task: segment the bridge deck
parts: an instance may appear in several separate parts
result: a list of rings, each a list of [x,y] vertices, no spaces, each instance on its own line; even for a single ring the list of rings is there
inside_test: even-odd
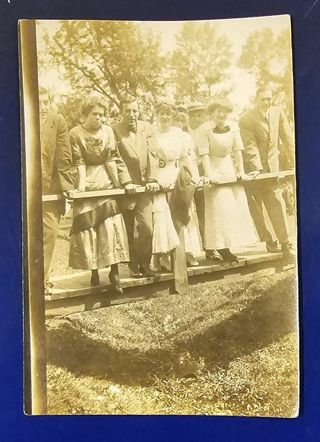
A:
[[[121,286],[125,289],[123,295],[115,295],[112,291],[108,279],[108,269],[100,270],[100,286],[91,286],[90,281],[91,272],[87,271],[53,278],[54,287],[51,295],[46,296],[46,315],[51,316],[68,314],[103,307],[137,301],[173,292],[173,273],[158,274],[153,277],[147,277],[136,279],[130,278],[127,265],[120,265]],[[240,259],[238,263],[229,264],[213,262],[202,258],[198,267],[188,268],[189,286],[203,282],[229,280],[248,274],[257,273],[256,277],[281,271],[293,266],[283,262],[282,253],[268,253],[262,245],[257,245],[236,252]]]

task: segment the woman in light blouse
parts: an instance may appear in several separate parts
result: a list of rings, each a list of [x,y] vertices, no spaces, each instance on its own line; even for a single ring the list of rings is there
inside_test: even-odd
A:
[[[258,241],[253,222],[249,211],[246,194],[243,185],[239,182],[235,184],[220,184],[224,182],[235,182],[239,179],[248,179],[244,173],[242,154],[243,146],[241,137],[238,128],[228,124],[227,117],[234,108],[228,99],[216,98],[208,108],[211,118],[211,124],[207,124],[198,130],[196,141],[198,147],[205,173],[212,184],[204,189],[205,197],[205,249],[214,249],[218,251],[225,262],[237,262],[238,258],[229,250]]]

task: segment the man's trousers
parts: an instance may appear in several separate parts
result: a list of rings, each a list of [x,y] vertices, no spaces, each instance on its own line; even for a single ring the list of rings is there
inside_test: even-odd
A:
[[[286,209],[285,202],[282,194],[282,190],[280,186],[272,180],[267,180],[259,181],[253,180],[245,183],[245,185],[248,201],[249,208],[261,242],[269,242],[273,240],[272,236],[267,227],[264,213],[263,212],[263,203],[268,214],[277,238],[280,244],[288,242],[288,233]]]

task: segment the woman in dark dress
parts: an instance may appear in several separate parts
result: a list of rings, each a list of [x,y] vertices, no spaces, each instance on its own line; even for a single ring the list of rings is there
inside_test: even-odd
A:
[[[100,197],[96,198],[74,199],[74,218],[71,232],[69,265],[75,269],[92,269],[91,285],[99,285],[99,276],[98,269],[111,266],[109,278],[114,290],[121,293],[118,268],[119,263],[129,261],[129,251],[127,234],[122,215],[116,200],[111,197]],[[124,163],[118,155],[115,145],[114,135],[111,127],[102,123],[105,113],[105,103],[100,97],[88,97],[82,108],[84,123],[75,127],[70,132],[70,140],[74,162],[78,171],[78,185],[77,189],[79,192],[88,191],[106,190],[122,186],[127,189],[132,188],[131,178]]]

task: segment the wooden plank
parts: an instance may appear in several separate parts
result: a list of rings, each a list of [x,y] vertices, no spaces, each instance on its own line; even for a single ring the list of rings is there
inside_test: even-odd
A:
[[[194,276],[209,273],[222,271],[226,271],[231,268],[244,267],[247,263],[246,259],[241,259],[239,262],[235,263],[226,263],[220,262],[222,263],[213,264],[201,265],[196,267],[190,268],[188,268],[188,276]]]
[[[256,177],[253,179],[256,180],[270,179],[277,178],[282,179],[286,177],[295,175],[295,171],[293,169],[291,170],[275,172],[264,173],[260,174]]]
[[[101,293],[106,293],[111,291],[111,285],[106,283],[95,286],[90,285],[90,272],[83,272],[82,277],[87,277],[87,285],[83,280],[79,274],[72,280],[69,274],[64,282],[68,282],[64,286],[59,288],[59,280],[56,279],[57,288],[52,289],[51,295],[47,296],[47,300],[54,300],[88,295],[94,292]],[[149,285],[171,281],[174,279],[173,273],[165,273],[167,274],[156,275],[153,277],[145,277],[137,279],[131,278],[121,278],[121,287],[125,289],[132,288],[132,287],[139,288]],[[78,282],[78,286],[74,287],[77,283],[77,277],[79,277]],[[106,273],[106,271],[101,271],[101,273]]]
[[[51,194],[49,195],[42,195],[42,202],[47,202],[63,200],[66,198],[62,195],[58,194]]]
[[[186,258],[184,239],[184,233],[182,227],[179,230],[179,238],[180,244],[176,248],[172,254],[172,263],[174,278],[174,287],[176,292],[180,294],[188,292],[188,276]]]
[[[86,295],[60,299],[50,300],[46,300],[46,317],[66,315],[92,310],[100,308],[147,300],[147,299],[169,295],[170,291],[170,281],[163,281],[155,284],[139,287],[135,286],[127,288],[124,294],[120,296],[113,296],[111,292],[103,292]],[[241,266],[230,265],[227,272],[225,266],[220,266],[220,270],[216,269],[212,272],[195,275],[189,278],[189,288],[204,283],[210,283],[211,286],[219,285],[224,282],[234,282],[240,280],[245,280],[252,277],[252,273],[257,278],[288,270],[290,267],[286,266],[278,256],[274,256],[272,260],[262,261],[253,264],[249,264],[244,261]]]
[[[20,76],[22,89],[21,97],[21,117],[23,168],[23,223],[24,305],[24,388],[25,410],[26,414],[41,415],[47,414],[46,345],[44,288],[43,253],[41,191],[41,155],[40,132],[39,102],[37,93],[38,87],[37,55],[36,40],[36,23],[32,20],[19,20],[19,53],[21,65]]]
[[[106,281],[106,283],[94,287],[90,285],[90,280],[91,272],[89,271],[68,275],[61,278],[55,277],[51,280],[55,283],[55,287],[52,291],[52,294],[47,299],[53,300],[58,299],[62,299],[66,297],[74,297],[90,295],[93,291],[103,293],[110,291],[110,285],[107,283],[108,279],[108,270],[104,269],[100,271],[100,281]],[[194,276],[220,272],[229,272],[233,269],[241,268],[264,262],[279,261],[282,257],[281,253],[272,254],[264,251],[259,248],[248,252],[237,253],[240,258],[238,263],[212,263],[206,259],[200,266],[186,268],[187,276],[189,279]],[[175,279],[173,273],[165,273],[157,274],[153,277],[146,277],[135,279],[127,277],[127,270],[125,266],[120,269],[121,286],[125,289],[132,288],[142,289],[145,286],[171,281]],[[177,289],[181,290],[181,294],[184,289],[183,285],[179,287],[177,282]],[[181,281],[185,284],[185,274]]]
[[[123,295],[115,295],[109,292],[92,293],[88,295],[79,295],[74,297],[50,300],[46,300],[46,316],[48,317],[66,315],[73,313],[88,311],[100,308],[147,300],[151,298],[158,297],[169,294],[169,288],[170,282],[160,282],[156,284],[139,287],[135,287],[127,288]]]
[[[107,190],[84,192],[79,192],[75,191],[71,192],[70,197],[72,199],[95,198],[99,197],[116,196],[127,194],[126,193],[125,189],[111,189]],[[293,176],[296,172],[293,170],[289,170],[287,171],[283,171],[270,173],[266,173],[260,174],[252,180],[276,179],[275,178],[282,179],[289,176]],[[63,195],[53,194],[51,195],[42,195],[42,201],[44,202],[57,201],[65,198]],[[235,180],[231,180],[226,179],[215,185],[235,184],[240,181]],[[145,186],[141,186],[136,189],[136,193],[142,193],[146,192]],[[174,186],[170,186],[172,187],[167,191],[173,190]],[[163,190],[160,191],[163,192]]]

